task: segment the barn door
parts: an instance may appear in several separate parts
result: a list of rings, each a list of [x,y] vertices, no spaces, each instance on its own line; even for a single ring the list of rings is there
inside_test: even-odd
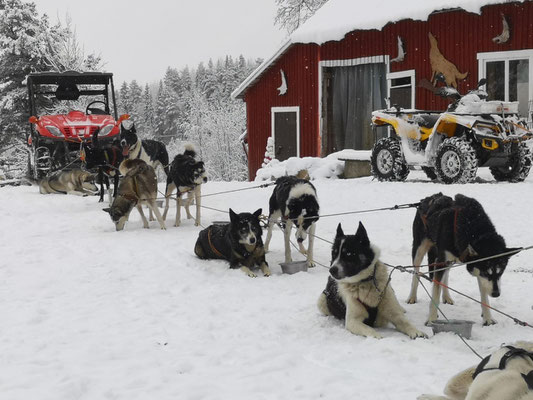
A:
[[[299,107],[272,107],[272,136],[274,140],[275,158],[280,161],[286,160],[290,157],[299,157],[299,132],[300,128],[299,119]]]

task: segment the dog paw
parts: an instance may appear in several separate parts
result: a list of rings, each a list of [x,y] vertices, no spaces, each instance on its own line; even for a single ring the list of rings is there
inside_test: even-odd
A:
[[[270,271],[266,271],[265,273],[264,271],[264,276],[266,277],[270,277],[271,276],[271,272]]]
[[[449,297],[443,297],[443,303],[446,304],[454,305],[454,300]]]
[[[308,262],[307,264],[308,268],[312,268],[316,267],[316,264],[313,262]]]
[[[174,227],[179,227],[180,225],[180,223],[176,223],[175,222]]]
[[[257,276],[256,274],[250,271],[251,272],[246,272],[247,276],[251,277],[252,278],[256,278]]]
[[[415,304],[417,301],[416,295],[415,297],[409,297],[406,301],[407,304]]]
[[[434,319],[429,319],[425,322],[425,326],[430,326],[435,322],[436,318]]]
[[[411,332],[407,335],[412,339],[421,338],[427,339],[428,337],[429,336],[425,333],[421,331],[416,330]]]
[[[489,319],[487,319],[483,321],[483,326],[488,326],[497,324],[497,321],[491,318]]]
[[[199,222],[195,222],[194,225],[195,226],[200,226],[200,223]]]
[[[375,333],[367,335],[367,337],[371,337],[375,339],[383,339],[383,336],[378,333]]]

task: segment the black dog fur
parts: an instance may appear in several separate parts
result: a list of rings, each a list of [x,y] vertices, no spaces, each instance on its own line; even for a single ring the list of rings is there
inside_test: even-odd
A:
[[[413,263],[417,271],[426,252],[429,264],[453,261],[469,262],[515,250],[507,248],[503,237],[497,233],[493,224],[481,205],[477,200],[458,194],[453,198],[438,193],[422,200],[419,207],[413,223],[413,244],[412,251]],[[495,297],[500,296],[500,279],[506,268],[510,255],[508,255],[466,265],[470,274],[478,278],[482,303],[488,304],[488,296]],[[428,318],[428,323],[433,322],[437,317],[437,306],[439,301],[441,285],[433,284],[433,298],[430,304],[430,314]],[[443,270],[442,266],[429,265],[430,276],[440,282],[447,284],[448,278],[448,270]],[[494,324],[489,308],[481,306],[484,325]],[[418,279],[414,275],[411,292],[408,302],[413,304],[416,300],[416,294]],[[446,287],[443,296],[444,301],[453,304]]]
[[[104,194],[104,183],[108,191],[110,187],[110,177],[113,177],[114,192],[114,198],[117,195],[119,182],[119,176],[118,167],[123,160],[122,149],[117,143],[112,143],[105,146],[101,146],[98,137],[100,129],[96,129],[98,130],[93,134],[91,143],[85,142],[82,143],[82,148],[85,154],[84,161],[84,168],[90,171],[93,170],[98,170],[97,181],[101,185],[99,202],[103,202]]]
[[[194,250],[196,255],[201,259],[223,259],[229,261],[231,269],[235,269],[239,268],[249,276],[253,277],[257,276],[250,270],[256,266],[260,268],[265,276],[270,276],[270,271],[265,258],[265,252],[262,240],[262,230],[259,221],[262,209],[259,209],[253,213],[241,213],[237,214],[231,209],[229,209],[230,219],[230,223],[221,225],[212,225],[200,232]]]
[[[137,159],[135,158],[141,159],[156,170],[157,165],[161,165],[168,177],[169,170],[169,157],[165,145],[159,141],[148,139],[141,140],[136,133],[135,125],[127,120],[121,123],[120,136],[120,142],[123,152],[124,158]],[[125,125],[131,125],[128,129]]]
[[[277,179],[275,187],[269,201],[269,220],[267,236],[265,243],[267,251],[270,243],[274,222],[282,218],[285,230],[285,263],[292,262],[290,247],[290,233],[293,224],[297,227],[296,236],[301,252],[307,255],[307,262],[309,267],[314,266],[313,261],[313,248],[315,224],[319,218],[319,206],[315,187],[307,180],[298,178],[294,176],[284,176]],[[309,232],[309,242],[307,250],[303,247],[302,243],[306,237]]]
[[[165,195],[166,199],[163,217],[165,221],[169,207],[169,199],[175,189],[177,189],[177,194],[176,199],[177,205],[175,226],[179,226],[181,217],[180,213],[183,194],[188,193],[189,197],[185,204],[188,218],[193,218],[188,209],[194,195],[196,206],[196,212],[195,225],[198,226],[201,222],[201,184],[207,182],[207,178],[205,174],[205,169],[203,161],[196,161],[196,152],[192,145],[187,145],[183,154],[176,155],[170,166],[169,173],[167,179]]]

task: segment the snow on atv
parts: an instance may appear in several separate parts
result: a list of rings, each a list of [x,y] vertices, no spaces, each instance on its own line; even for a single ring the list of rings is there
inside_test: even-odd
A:
[[[391,127],[392,136],[379,139],[372,148],[371,163],[372,175],[381,181],[403,181],[408,177],[410,167],[418,166],[422,168],[430,179],[436,179],[445,184],[472,182],[476,177],[478,167],[489,167],[494,178],[498,181],[521,182],[527,177],[531,167],[532,159],[531,152],[525,141],[533,136],[526,123],[518,114],[518,102],[486,101],[487,93],[479,88],[487,82],[483,79],[478,83],[478,88],[461,97],[456,89],[449,87],[434,88],[428,81],[420,82],[422,86],[431,90],[437,95],[453,99],[446,112],[411,110],[395,108],[372,112],[372,122],[374,130],[378,127]]]
[[[29,95],[30,115],[29,119],[31,128],[27,137],[27,142],[30,147],[28,165],[29,177],[37,180],[60,169],[75,167],[81,165],[80,150],[82,141],[91,141],[94,133],[99,130],[98,136],[101,143],[110,142],[119,134],[119,122],[128,116],[118,118],[113,84],[112,73],[67,71],[61,72],[32,73],[26,78]]]

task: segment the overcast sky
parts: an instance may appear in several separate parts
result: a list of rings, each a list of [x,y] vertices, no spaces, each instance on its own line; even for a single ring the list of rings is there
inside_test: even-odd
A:
[[[31,0],[36,4],[40,14],[46,13],[54,24],[59,17],[64,23],[66,12],[70,15],[77,32],[78,41],[84,45],[86,54],[93,52],[99,53],[106,62],[106,70],[114,73],[116,82],[129,81],[136,79],[141,83],[156,81],[162,78],[168,66],[180,68],[185,66],[194,67],[201,61],[207,62],[211,57],[215,60],[227,54],[237,57],[242,54],[247,58],[268,57],[279,47],[286,34],[273,25],[276,8],[273,0],[78,0]]]

